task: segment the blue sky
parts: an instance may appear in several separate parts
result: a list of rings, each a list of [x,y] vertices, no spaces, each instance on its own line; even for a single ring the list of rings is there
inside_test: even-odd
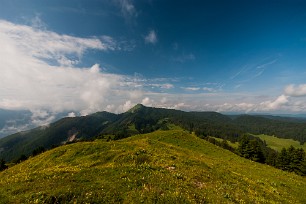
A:
[[[3,83],[0,89],[0,109],[29,109],[40,118],[51,120],[54,112],[71,111],[71,116],[80,114],[84,115],[97,111],[105,110],[113,112],[122,112],[139,103],[150,106],[180,109],[185,110],[249,113],[306,113],[306,81],[306,2],[295,0],[213,1],[125,0],[69,0],[65,1],[59,0],[48,1],[34,0],[23,1],[11,0],[1,0],[0,15],[0,42],[3,47],[0,62],[0,79]]]

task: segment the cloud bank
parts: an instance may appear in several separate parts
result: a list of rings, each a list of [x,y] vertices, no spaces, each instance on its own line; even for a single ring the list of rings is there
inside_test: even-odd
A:
[[[54,32],[39,29],[28,26],[15,24],[6,21],[0,20],[0,42],[1,46],[0,53],[0,79],[1,83],[0,92],[0,108],[7,109],[26,109],[34,111],[37,110],[48,110],[48,113],[53,112],[58,112],[66,110],[75,110],[80,112],[84,115],[90,113],[103,109],[108,105],[113,103],[119,95],[121,99],[119,103],[125,98],[129,98],[137,84],[130,77],[114,74],[104,73],[98,64],[88,67],[77,67],[77,66],[85,52],[92,50],[108,51],[114,50],[114,45],[111,37],[104,37],[100,39],[96,37],[86,38],[81,38],[65,35],[61,35]]]
[[[290,85],[288,85],[285,89],[285,94],[287,94],[289,96],[297,97],[306,96],[306,84],[297,85],[297,86],[292,84]]]

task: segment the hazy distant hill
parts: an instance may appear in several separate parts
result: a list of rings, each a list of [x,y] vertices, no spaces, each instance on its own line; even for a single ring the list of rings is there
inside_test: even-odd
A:
[[[19,131],[23,128],[24,129],[25,128],[29,129],[34,127],[29,125],[31,118],[31,112],[29,111],[17,111],[0,109],[0,138],[14,133]]]
[[[5,137],[0,140],[0,151],[1,149],[0,157],[10,160],[18,157],[22,154],[28,155],[31,154],[34,149],[40,146],[47,148],[49,148],[55,145],[60,145],[76,138],[89,138],[94,136],[101,132],[105,127],[109,123],[113,122],[118,116],[114,114],[105,112],[100,112],[84,117],[64,118],[58,121],[47,126],[40,127],[27,131],[21,132]]]
[[[43,118],[39,116],[34,116],[32,112],[27,110],[8,110],[0,109],[0,138],[22,131],[23,131],[35,128],[36,127],[40,125],[38,124],[45,123],[46,119],[50,122],[48,118]],[[59,112],[61,113],[52,114],[52,120],[53,122],[58,120],[67,116],[69,112]],[[50,114],[49,117],[51,116]]]

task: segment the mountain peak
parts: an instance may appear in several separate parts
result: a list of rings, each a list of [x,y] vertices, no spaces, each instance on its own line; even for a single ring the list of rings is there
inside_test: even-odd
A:
[[[137,112],[137,111],[142,109],[146,107],[145,106],[141,104],[138,104],[136,105],[127,112],[133,113]]]

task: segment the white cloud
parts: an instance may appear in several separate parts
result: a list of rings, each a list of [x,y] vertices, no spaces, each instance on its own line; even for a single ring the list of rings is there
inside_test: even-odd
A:
[[[182,87],[182,89],[189,91],[197,91],[201,89],[200,87]]]
[[[69,112],[71,113],[68,113],[67,117],[76,117],[76,114],[73,112]]]
[[[100,68],[99,64],[96,64],[92,66],[89,70],[90,72],[94,74],[98,74],[100,72]]]
[[[164,89],[170,89],[174,88],[174,85],[172,84],[166,83],[164,84],[149,84],[150,86],[159,88]]]
[[[280,95],[282,96],[278,96],[275,100],[269,100],[261,102],[253,103],[242,102],[234,101],[237,103],[223,103],[225,104],[214,106],[217,107],[217,111],[224,112],[247,112],[245,113],[252,112],[254,113],[257,112],[261,113],[266,112],[273,112],[277,111],[282,112],[286,111],[285,112],[290,110],[290,104],[289,97],[284,95]]]
[[[115,107],[116,109],[115,105],[111,104],[109,105],[107,105],[105,109],[105,111],[110,112],[115,112]]]
[[[144,37],[146,38],[144,38],[146,43],[156,44],[158,40],[157,37],[156,32],[153,30],[149,31],[149,33]]]
[[[265,101],[261,103],[260,104],[258,108],[261,110],[270,111],[277,110],[281,110],[281,108],[282,108],[289,103],[289,97],[284,95],[281,95],[278,97],[273,101]]]
[[[146,97],[142,100],[141,104],[143,104],[145,106],[151,106],[149,107],[153,106],[154,101],[149,98],[150,97]]]
[[[201,88],[205,91],[210,92],[214,92],[217,91],[213,88],[205,87]]]
[[[275,100],[271,102],[268,101],[268,102],[261,103],[264,105],[269,109],[272,110],[278,109],[282,106],[288,104],[289,100],[288,102],[288,96],[282,95],[280,96]]]
[[[1,37],[0,35],[1,45],[4,45],[4,50],[2,51],[12,55],[17,54],[23,54],[23,57],[31,57],[37,59],[42,59],[51,61],[55,61],[61,65],[70,65],[74,63],[67,63],[67,60],[71,60],[72,62],[76,62],[79,60],[86,50],[90,49],[107,50],[112,49],[112,47],[96,38],[81,38],[65,35],[61,35],[54,32],[39,29],[24,25],[19,25],[8,22],[9,21],[0,20],[0,29]],[[72,59],[68,59],[72,55],[75,57]]]
[[[127,101],[122,105],[120,105],[117,111],[118,112],[125,112],[129,110],[134,106],[137,105],[129,100]]]
[[[306,96],[306,84],[301,84],[297,86],[292,84],[290,85],[289,85],[285,88],[284,92],[289,96],[298,97],[302,96]]]
[[[81,38],[65,35],[60,35],[50,31],[35,29],[29,26],[14,24],[6,21],[0,20],[0,79],[1,83],[0,90],[0,108],[7,109],[48,110],[49,116],[44,118],[33,116],[34,123],[38,123],[37,118],[46,121],[50,121],[52,114],[60,111],[71,110],[79,112],[83,115],[105,109],[111,104],[118,106],[129,98],[133,98],[130,94],[137,91],[137,87],[140,82],[134,82],[131,78],[126,76],[106,73],[96,64],[91,67],[75,67],[77,63],[88,49],[94,49],[105,51],[113,49],[109,42],[105,43],[96,38]],[[134,94],[134,99],[142,97]]]
[[[169,108],[171,109],[185,109],[189,107],[189,105],[184,104],[186,103],[181,102],[181,103],[176,104],[173,106]]]
[[[50,113],[46,110],[34,109],[36,110],[31,110],[32,114],[31,119],[31,123],[35,126],[44,126],[50,124],[55,118],[55,116],[54,115]]]
[[[153,101],[152,105],[155,107],[167,108],[171,108],[183,110],[188,111],[209,111],[226,112],[249,113],[285,113],[300,112],[298,113],[306,112],[306,100],[294,100],[294,98],[289,97],[285,95],[281,95],[276,97],[272,96],[267,96],[259,95],[248,93],[227,93],[223,92],[191,93],[181,94],[183,93],[161,93],[147,92],[143,95]]]

